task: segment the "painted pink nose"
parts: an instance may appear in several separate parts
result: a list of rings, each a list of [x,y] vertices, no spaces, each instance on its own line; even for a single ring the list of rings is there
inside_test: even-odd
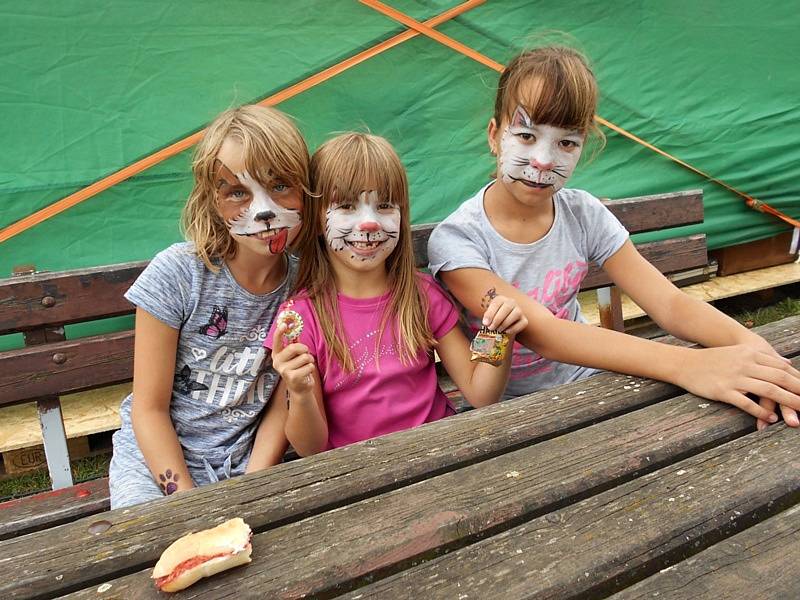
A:
[[[553,161],[547,162],[542,162],[534,158],[530,160],[531,166],[537,170],[544,171],[551,170],[554,165]]]
[[[371,221],[366,221],[359,224],[358,229],[361,231],[371,232],[375,232],[380,230],[380,226],[377,222]]]

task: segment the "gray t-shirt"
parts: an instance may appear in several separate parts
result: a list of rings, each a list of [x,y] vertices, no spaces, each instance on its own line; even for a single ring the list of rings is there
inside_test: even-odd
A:
[[[514,243],[502,237],[491,225],[484,208],[484,193],[491,183],[463,204],[434,229],[428,243],[429,268],[435,276],[440,272],[464,268],[488,269],[546,307],[559,318],[585,322],[577,300],[577,295],[590,263],[595,261],[600,266],[620,248],[628,238],[628,232],[610,211],[596,198],[585,191],[574,189],[561,189],[554,195],[555,217],[552,227],[541,239],[529,244]],[[511,371],[505,397],[510,398],[569,382],[596,372],[592,369],[547,360],[519,343],[515,343]],[[469,326],[476,332],[480,322],[465,313]]]
[[[216,273],[211,272],[196,254],[192,243],[177,243],[159,253],[137,279],[125,295],[127,299],[169,326],[179,330],[179,336],[170,414],[188,466],[198,485],[244,472],[262,410],[270,398],[278,377],[269,366],[268,353],[262,345],[278,308],[286,299],[296,276],[297,260],[290,256],[285,280],[271,293],[255,295],[242,288],[225,265]],[[131,395],[121,405],[122,428],[114,437],[114,459],[110,474],[113,493],[126,478],[133,480],[132,470],[144,464],[130,423]]]

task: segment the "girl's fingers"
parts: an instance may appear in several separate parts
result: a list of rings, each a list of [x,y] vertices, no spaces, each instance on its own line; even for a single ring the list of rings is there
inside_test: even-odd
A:
[[[507,303],[503,298],[497,297],[490,304],[484,316],[483,323],[490,329],[497,330],[501,323],[505,320],[509,313],[513,310],[514,306]]]
[[[756,356],[756,360],[757,364],[778,369],[785,372],[791,376],[800,380],[800,371],[793,366],[790,359],[777,355],[773,355],[763,352],[759,352]]]
[[[745,382],[744,391],[755,394],[761,398],[765,398],[771,400],[776,403],[796,410],[800,410],[800,396],[792,393],[779,386],[762,380],[749,378]]]
[[[774,414],[776,405],[775,402],[770,399],[766,398],[761,398],[759,402],[760,405]],[[756,424],[757,430],[761,431],[769,425],[768,421],[758,418]]]
[[[775,366],[765,366],[758,364],[744,371],[744,374],[752,378],[764,381],[780,387],[793,393],[800,394],[800,378],[798,378],[786,370]]]
[[[521,331],[528,323],[519,307],[515,307],[500,325],[498,329],[505,332],[510,335],[515,335]]]
[[[307,352],[291,359],[281,365],[282,374],[285,374],[291,371],[296,371],[308,365],[312,365],[313,367],[314,361],[313,356]]]
[[[781,405],[780,408],[783,419],[786,424],[791,427],[796,427],[800,426],[800,420],[796,411],[786,406]]]
[[[743,393],[732,391],[725,399],[726,402],[746,412],[757,419],[772,423],[777,422],[777,415],[773,412],[766,409],[748,398]]]
[[[273,335],[273,340],[272,351],[273,357],[278,354],[283,350],[284,346],[283,337],[283,333],[285,329],[285,325],[282,324],[275,328]]]

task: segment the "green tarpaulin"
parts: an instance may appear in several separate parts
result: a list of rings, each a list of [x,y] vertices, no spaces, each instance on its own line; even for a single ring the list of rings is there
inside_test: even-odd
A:
[[[0,119],[4,150],[0,156],[0,229],[206,125],[222,108],[261,99],[405,30],[404,26],[353,0],[330,0],[194,2],[42,0],[38,2],[2,4]],[[437,29],[501,63],[548,31],[564,31],[592,58],[602,91],[599,115],[795,217],[800,216],[796,179],[800,160],[800,108],[797,97],[800,16],[792,3],[761,2],[757,12],[746,2],[530,2],[490,0]],[[424,36],[417,36],[278,106],[296,118],[312,149],[334,132],[368,128],[394,142],[409,172],[414,222],[440,220],[485,182],[493,167],[484,136],[498,73]],[[178,238],[178,213],[191,186],[187,151],[0,244],[0,277],[22,262],[54,270],[148,258]],[[705,190],[706,223],[686,230],[707,232],[711,248],[767,237],[787,226],[745,207],[740,198],[630,141],[609,132],[607,147],[595,161],[580,166],[570,185],[612,198],[696,188]],[[453,0],[388,0],[392,6],[421,21],[459,4]]]

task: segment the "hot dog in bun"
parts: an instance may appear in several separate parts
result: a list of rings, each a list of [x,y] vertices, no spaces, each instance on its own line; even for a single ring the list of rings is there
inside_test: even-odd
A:
[[[160,590],[171,592],[182,590],[204,577],[210,576],[233,567],[251,562],[251,528],[240,518],[233,518],[213,528],[185,535],[174,542],[164,551],[153,570],[152,577]]]

